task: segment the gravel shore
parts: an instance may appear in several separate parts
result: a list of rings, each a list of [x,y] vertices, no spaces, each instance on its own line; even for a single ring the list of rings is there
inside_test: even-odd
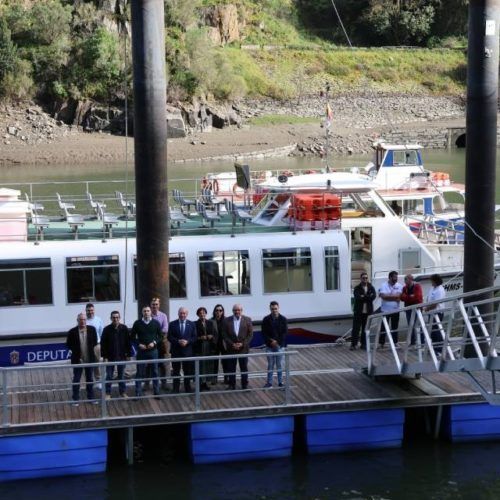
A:
[[[305,98],[298,102],[279,103],[274,101],[245,101],[237,105],[244,122],[241,127],[228,127],[207,133],[192,133],[185,138],[168,140],[168,160],[175,162],[206,160],[215,157],[232,157],[249,155],[260,152],[271,155],[273,149],[296,145],[292,155],[323,155],[325,147],[325,98],[320,96]],[[133,139],[99,133],[90,134],[56,121],[35,105],[20,105],[0,109],[0,166],[23,164],[47,165],[52,164],[104,164],[124,161],[126,156],[133,157]],[[464,104],[455,98],[414,96],[357,96],[332,97],[329,102],[333,112],[333,121],[329,131],[330,154],[337,155],[368,152],[374,139],[382,137],[389,131],[409,131],[432,127],[461,126],[465,125],[465,113]],[[270,126],[249,126],[248,121],[252,116],[281,115],[318,118],[306,124],[282,124]]]

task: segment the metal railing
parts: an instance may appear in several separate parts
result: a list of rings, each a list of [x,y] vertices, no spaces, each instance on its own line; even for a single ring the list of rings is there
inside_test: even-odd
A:
[[[367,343],[368,373],[373,376],[386,375],[398,375],[419,376],[425,373],[448,372],[489,372],[492,378],[490,388],[480,384],[481,393],[493,404],[500,404],[500,395],[496,390],[495,372],[500,370],[500,287],[496,286],[459,295],[432,302],[406,307],[396,313],[408,315],[407,325],[391,331],[391,313],[381,313],[372,315],[368,319],[365,332]],[[477,377],[473,377],[475,385],[479,387]]]
[[[239,358],[256,359],[280,356],[282,360],[283,386],[275,391],[283,396],[271,406],[285,406],[291,403],[291,379],[293,375],[290,360],[298,352],[293,349],[275,353],[262,352],[237,355],[211,356],[198,356],[182,358],[168,358],[151,360],[73,364],[65,363],[28,365],[16,367],[0,368],[1,400],[0,427],[20,427],[37,424],[54,424],[72,421],[100,421],[118,419],[134,419],[151,416],[153,412],[141,412],[136,405],[130,414],[125,415],[111,411],[111,405],[120,404],[132,404],[136,401],[162,400],[167,401],[174,399],[187,401],[186,410],[174,410],[180,405],[167,405],[154,409],[154,415],[162,414],[175,415],[209,413],[215,411],[203,407],[203,399],[215,394],[220,395],[237,393],[250,395],[247,399],[248,405],[231,404],[225,403],[224,410],[228,411],[256,409],[261,408],[252,400],[251,393],[274,390],[264,387],[268,375],[266,362],[261,370],[249,367],[248,376],[251,381],[258,380],[259,384],[252,383],[247,390],[226,390],[215,386],[207,393],[201,388],[208,377],[217,377],[220,383],[223,376],[240,376],[236,372],[226,373],[208,373],[202,368],[206,363],[226,361]],[[177,377],[167,374],[170,382],[187,378],[194,380],[193,391],[174,393],[172,391],[141,395],[136,395],[136,384],[157,383],[159,388],[163,374],[155,379],[149,376],[137,378],[136,366],[141,365],[168,365],[187,362],[193,363],[193,373],[182,374]],[[82,368],[83,372],[77,393],[86,389],[85,368],[91,368],[93,372],[98,368],[101,374],[101,380],[93,380],[91,386],[97,397],[90,399],[72,400],[73,378],[73,368]],[[126,396],[116,396],[116,387],[119,381],[116,377],[106,381],[106,367],[111,366],[116,367],[121,365],[125,367]],[[76,407],[74,415],[71,419],[59,418],[60,408],[79,405],[94,405],[100,409],[90,418],[86,411],[80,412]],[[106,386],[109,382],[115,393],[111,400],[107,398]],[[29,417],[25,422],[19,414],[24,410],[29,413]]]

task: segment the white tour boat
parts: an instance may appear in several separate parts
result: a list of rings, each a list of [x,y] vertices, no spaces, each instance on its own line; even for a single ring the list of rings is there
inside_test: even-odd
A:
[[[290,322],[291,342],[312,342],[335,339],[349,331],[351,324],[351,292],[362,271],[367,271],[376,288],[386,280],[389,271],[413,272],[425,287],[430,275],[437,272],[451,279],[448,290],[460,291],[463,245],[422,241],[395,213],[377,192],[377,184],[357,174],[339,173],[269,178],[261,185],[265,190],[251,213],[217,209],[221,200],[203,198],[193,210],[181,212],[183,206],[170,209],[172,236],[169,243],[171,315],[182,305],[188,307],[192,320],[197,307],[205,306],[209,312],[220,302],[230,313],[233,303],[241,303],[246,314],[254,319],[257,332],[271,300],[277,300]],[[0,190],[0,364],[59,360],[67,356],[62,339],[88,301],[95,304],[97,313],[106,323],[112,310],[119,310],[127,326],[136,319],[138,306],[134,288],[136,247],[133,217],[113,217],[97,205],[97,219],[93,221],[69,212],[66,202],[58,201],[65,218],[58,221],[40,217],[33,203],[19,200],[20,191]]]

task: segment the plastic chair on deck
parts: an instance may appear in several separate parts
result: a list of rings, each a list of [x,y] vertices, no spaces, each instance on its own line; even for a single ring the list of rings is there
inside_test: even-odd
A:
[[[252,215],[244,210],[239,208],[230,200],[226,199],[225,202],[225,206],[228,213],[232,216],[233,220],[233,224],[234,226],[237,220],[241,221],[244,226],[247,221],[251,221],[254,217]]]
[[[87,191],[86,193],[87,201],[88,201],[90,206],[94,212],[97,217],[99,218],[99,207],[104,208],[106,208],[106,204],[104,202],[100,202],[94,201],[94,200],[91,193]]]
[[[59,207],[63,216],[67,216],[67,211],[70,210],[75,209],[75,205],[74,203],[64,202],[62,199],[60,194],[56,192],[56,196],[58,204]]]
[[[216,211],[207,209],[204,204],[199,201],[196,201],[196,210],[200,215],[205,223],[205,221],[206,221],[210,223],[210,227],[214,227],[214,225],[215,221],[219,221],[220,219],[220,215],[218,215]],[[204,223],[202,227],[205,227]]]
[[[184,207],[187,207],[188,213],[190,212],[190,208],[191,206],[195,206],[199,202],[193,198],[185,198],[182,192],[178,189],[173,189],[172,192],[174,200],[180,205],[182,211]]]
[[[134,216],[136,211],[136,205],[133,201],[125,200],[123,193],[119,191],[115,191],[115,196],[121,207],[125,216],[129,218]]]
[[[212,190],[208,188],[203,188],[201,192],[201,199],[203,203],[207,206],[213,207],[218,214],[220,214],[220,206],[225,204],[225,200],[216,196]]]
[[[183,223],[187,222],[188,218],[183,214],[180,208],[177,208],[169,207],[169,220],[172,228],[176,223],[177,228],[180,228],[180,224]]]
[[[117,215],[110,213],[106,213],[103,206],[98,205],[98,218],[102,221],[103,227],[103,238],[112,237],[112,230],[113,226],[119,225],[119,220]]]

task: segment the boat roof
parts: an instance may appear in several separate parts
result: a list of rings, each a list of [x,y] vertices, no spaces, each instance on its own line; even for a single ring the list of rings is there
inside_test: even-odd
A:
[[[317,173],[300,175],[287,177],[285,176],[273,177],[261,183],[260,187],[270,189],[284,191],[297,191],[324,190],[329,189],[334,191],[349,192],[366,192],[378,188],[377,184],[363,175],[345,172],[332,172],[328,173]]]
[[[375,149],[380,148],[378,149],[389,150],[408,150],[423,149],[422,145],[416,144],[403,144],[405,145],[397,144],[399,145],[386,143],[383,141],[375,141],[371,146]]]

